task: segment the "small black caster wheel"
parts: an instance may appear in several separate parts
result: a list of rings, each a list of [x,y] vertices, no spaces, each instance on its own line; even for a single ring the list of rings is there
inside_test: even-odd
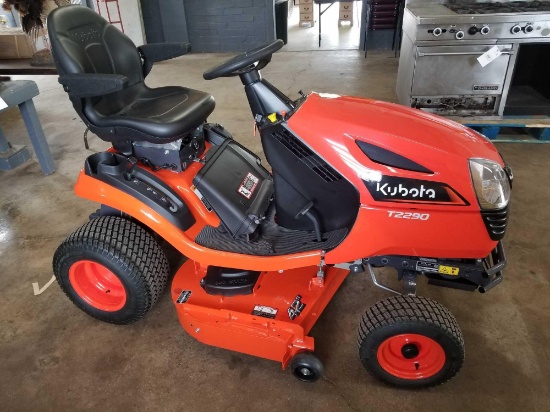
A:
[[[323,364],[319,358],[313,353],[304,351],[296,354],[290,361],[290,368],[294,376],[301,381],[306,382],[314,382],[323,376],[324,368]]]

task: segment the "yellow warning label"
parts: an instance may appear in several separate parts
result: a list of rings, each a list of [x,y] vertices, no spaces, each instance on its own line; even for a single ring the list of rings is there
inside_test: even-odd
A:
[[[459,273],[459,268],[455,267],[447,266],[440,265],[438,269],[438,273],[457,276]]]
[[[267,117],[272,123],[277,121],[277,114],[275,113],[273,113],[267,116]]]

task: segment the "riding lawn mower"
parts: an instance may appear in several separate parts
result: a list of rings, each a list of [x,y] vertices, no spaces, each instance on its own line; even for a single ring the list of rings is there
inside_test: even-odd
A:
[[[323,375],[323,363],[314,353],[314,340],[308,333],[349,274],[365,272],[375,285],[396,295],[370,306],[360,321],[358,336],[359,358],[369,372],[386,383],[407,388],[429,387],[447,381],[458,372],[464,361],[464,340],[455,317],[442,304],[416,295],[417,278],[424,276],[429,284],[485,293],[502,281],[506,259],[501,241],[506,231],[512,174],[491,142],[480,134],[459,124],[419,110],[375,100],[319,93],[302,94],[293,101],[259,74],[284,43],[279,40],[238,55],[204,72],[204,80],[240,76],[270,170],[263,166],[258,156],[239,144],[223,126],[206,121],[216,106],[212,95],[181,86],[150,88],[144,82],[154,63],[189,53],[189,44],[148,44],[136,48],[129,38],[90,9],[79,5],[56,8],[48,17],[48,30],[59,78],[77,113],[92,133],[113,145],[109,150],[89,155],[75,185],[75,194],[101,205],[88,222],[71,234],[56,250],[52,265],[60,287],[77,307],[100,321],[127,325],[143,317],[160,298],[168,283],[170,270],[162,240],[188,258],[175,272],[169,291],[182,327],[193,337],[204,343],[279,362],[303,382],[314,382]],[[393,289],[380,281],[377,267],[393,268],[402,287]]]

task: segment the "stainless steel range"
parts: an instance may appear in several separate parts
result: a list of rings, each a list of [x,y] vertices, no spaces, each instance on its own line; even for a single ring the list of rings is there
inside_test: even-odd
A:
[[[491,116],[514,115],[550,115],[550,1],[513,1],[504,3],[466,2],[455,1],[447,4],[425,3],[413,3],[406,6],[403,22],[403,35],[397,84],[397,92],[400,103],[406,105],[446,115],[470,115]],[[487,52],[485,63],[489,61],[484,67],[477,58]],[[499,50],[491,50],[496,46]]]

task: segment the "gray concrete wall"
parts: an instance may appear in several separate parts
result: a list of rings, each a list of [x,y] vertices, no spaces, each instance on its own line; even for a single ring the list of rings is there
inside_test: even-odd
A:
[[[142,15],[148,44],[149,43],[176,42],[189,42],[186,17],[185,11],[184,0],[141,0]]]
[[[159,3],[162,20],[162,27],[164,35],[164,40],[167,42],[189,42],[188,30],[186,20],[186,12],[183,0],[160,0]]]
[[[145,31],[147,43],[161,43],[165,42],[164,38],[164,34],[162,28],[162,19],[159,2],[155,0],[141,0],[141,4],[143,20]]]
[[[184,0],[189,38],[193,52],[231,52],[248,50],[271,41],[275,40],[274,4],[274,0]]]

